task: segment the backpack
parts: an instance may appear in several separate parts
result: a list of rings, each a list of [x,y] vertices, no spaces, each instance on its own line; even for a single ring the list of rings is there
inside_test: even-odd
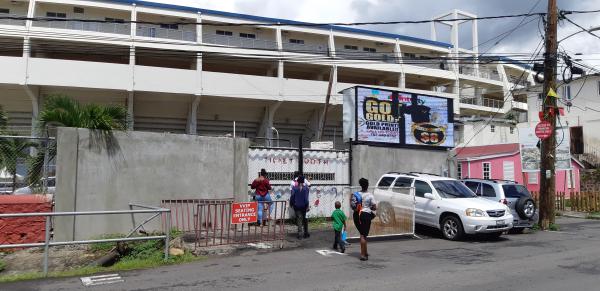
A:
[[[359,191],[357,191],[353,193],[351,201],[351,208],[355,211],[361,212],[362,210],[362,196]]]

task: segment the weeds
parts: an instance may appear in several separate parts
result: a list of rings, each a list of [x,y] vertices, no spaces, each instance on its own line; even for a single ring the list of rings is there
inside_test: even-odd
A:
[[[551,223],[549,226],[549,230],[552,231],[559,231],[560,229],[560,228],[557,224]]]
[[[6,267],[6,263],[2,260],[0,258],[0,272],[2,272]]]

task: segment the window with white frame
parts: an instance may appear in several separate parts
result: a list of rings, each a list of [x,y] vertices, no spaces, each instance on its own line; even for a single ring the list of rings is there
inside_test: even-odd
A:
[[[372,53],[376,53],[377,50],[375,48],[363,47],[363,51],[366,52]]]
[[[350,45],[344,45],[344,49],[349,50],[358,50],[358,46]]]
[[[164,29],[178,30],[179,29],[179,25],[177,24],[160,24],[160,27]]]
[[[256,39],[256,35],[251,33],[239,33],[239,36],[242,38]]]
[[[538,173],[536,172],[530,172],[528,173],[527,174],[528,180],[528,184],[538,184]]]
[[[66,18],[66,13],[54,12],[46,12],[46,17],[53,18]]]
[[[461,179],[462,177],[462,163],[460,162],[458,162],[457,167],[457,175],[458,179]]]
[[[514,130],[515,128],[514,127],[510,127],[510,134],[514,134]]]
[[[305,41],[301,39],[289,39],[289,42],[295,44],[305,44]]]
[[[80,7],[74,7],[73,10],[73,12],[79,14],[83,14],[85,10],[84,8]]]
[[[494,133],[496,128],[495,125],[490,125],[490,130],[493,134]]]
[[[403,56],[404,54],[404,58],[409,59],[416,59],[416,55],[413,53],[404,53]]]
[[[566,180],[567,188],[569,189],[573,189],[573,179],[572,181],[573,176],[570,170],[566,171],[565,172],[566,176]]]
[[[229,36],[233,36],[233,32],[232,31],[216,30],[216,34],[218,35]]]
[[[0,8],[0,14],[10,14],[10,10],[5,8]]]
[[[486,163],[482,163],[483,173],[483,179],[491,179],[491,163],[487,162]]]
[[[105,21],[113,23],[124,23],[124,19],[114,18],[109,17],[105,17]]]

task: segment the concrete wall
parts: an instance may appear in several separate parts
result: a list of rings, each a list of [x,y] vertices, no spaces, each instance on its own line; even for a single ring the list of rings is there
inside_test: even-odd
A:
[[[105,148],[98,148],[99,141],[91,131],[84,129],[60,128],[57,137],[58,150],[57,159],[57,180],[56,211],[81,211],[127,209],[130,202],[159,206],[162,199],[217,198],[235,198],[242,201],[246,199],[248,140],[244,139],[219,138],[139,132],[118,132],[114,134],[119,150],[112,155],[108,154]],[[131,227],[131,219],[129,215],[93,216],[91,217],[65,218],[56,220],[55,232],[58,240],[73,239],[84,239],[108,233],[126,233]],[[152,224],[146,230],[159,229],[159,220]],[[135,221],[140,221],[149,215],[137,215]]]
[[[353,146],[352,163],[353,168],[351,182],[352,185],[357,185],[360,178],[365,177],[370,181],[370,185],[374,187],[380,176],[391,171],[402,172],[409,172],[411,171],[429,173],[442,175],[448,168],[448,152],[441,150],[411,149],[378,147],[362,145]]]

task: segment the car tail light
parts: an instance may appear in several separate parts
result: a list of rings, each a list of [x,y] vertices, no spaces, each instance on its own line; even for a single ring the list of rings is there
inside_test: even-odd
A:
[[[508,203],[507,199],[501,199],[499,202],[503,204],[508,205]]]

